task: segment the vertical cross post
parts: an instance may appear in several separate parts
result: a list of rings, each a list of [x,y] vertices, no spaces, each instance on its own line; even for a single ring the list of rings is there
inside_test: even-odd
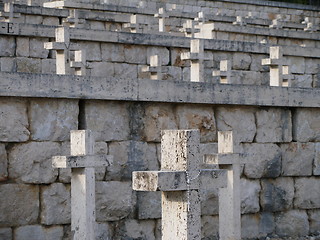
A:
[[[95,182],[94,167],[109,166],[112,160],[112,156],[102,155],[94,156],[94,142],[92,133],[88,130],[78,130],[76,131],[71,131],[71,156],[59,156],[53,157],[52,164],[54,168],[71,168],[71,228],[73,235],[73,240],[94,240],[95,238],[94,230],[95,218]]]
[[[199,151],[200,143],[200,134],[199,130],[168,130],[163,132],[161,142],[161,171],[137,172],[133,172],[133,189],[139,191],[162,191],[162,240],[182,239],[187,240],[201,240],[201,214],[199,188],[205,183],[206,187],[218,188],[225,187],[226,175],[226,171],[222,170],[214,170],[210,169],[204,170],[199,169],[200,163],[200,155]]]
[[[220,62],[220,70],[216,71],[213,71],[212,75],[216,77],[220,77],[220,83],[225,84],[231,84],[231,65],[229,60],[223,60],[221,61]]]
[[[138,19],[136,14],[132,14],[130,17],[130,21],[129,23],[125,23],[123,26],[125,28],[130,29],[130,32],[135,33],[139,32],[139,26]]]
[[[76,50],[78,51],[74,51],[74,61],[71,61],[69,66],[75,70],[75,75],[84,76],[86,75],[87,64],[86,61],[86,51],[84,50]]]
[[[246,22],[244,21],[242,16],[238,16],[237,15],[236,20],[237,21],[233,22],[233,25],[245,26],[246,24]]]
[[[165,21],[166,17],[168,17],[164,8],[159,8],[158,13],[155,14],[154,17],[159,19],[159,32],[165,32]]]
[[[5,1],[4,6],[3,12],[0,13],[0,17],[3,17],[5,22],[13,22],[14,20],[14,18],[20,18],[21,16],[21,14],[19,13],[14,13],[14,3],[12,2],[6,2]]]
[[[162,73],[161,60],[159,55],[151,55],[150,58],[150,66],[148,66],[142,69],[142,72],[150,72],[150,78],[153,80],[162,80]]]
[[[200,29],[198,28],[196,28],[197,22],[196,22],[192,20],[188,20],[183,24],[183,28],[179,30],[182,32],[184,32],[186,37],[194,38],[196,33],[199,33],[200,31]]]
[[[181,55],[181,59],[184,60],[190,60],[191,62],[191,68],[190,73],[192,83],[193,82],[204,82],[204,60],[209,60],[209,59],[205,57],[204,48],[204,41],[200,39],[192,39],[190,42],[190,52],[182,53]]]
[[[80,26],[80,25],[85,23],[85,20],[84,19],[80,19],[79,16],[79,10],[75,9],[71,9],[73,10],[70,10],[70,16],[66,17],[68,18],[63,22],[68,23],[69,27],[76,28]]]

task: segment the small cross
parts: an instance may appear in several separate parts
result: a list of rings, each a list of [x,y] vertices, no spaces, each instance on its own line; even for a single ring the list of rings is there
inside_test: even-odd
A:
[[[254,19],[255,17],[255,16],[252,12],[248,12],[247,16],[244,18],[249,19]]]
[[[146,66],[148,67],[142,69],[142,72],[150,72],[150,78],[153,80],[162,80],[162,73],[161,60],[159,56],[160,55],[151,55],[150,58],[150,66]]]
[[[4,21],[7,22],[13,22],[14,20],[14,18],[20,18],[21,16],[21,14],[19,13],[14,13],[14,3],[12,2],[6,2],[5,1],[4,6],[3,12],[0,12],[0,17],[4,18]]]
[[[240,184],[240,154],[234,153],[234,137],[232,131],[218,131],[218,154],[205,156],[205,163],[211,165],[218,165],[220,169],[223,169],[227,171],[228,178],[227,187],[219,189],[219,235],[221,240],[227,240],[231,239],[236,240],[241,240],[241,227]]]
[[[131,31],[129,32],[135,33],[139,32],[140,28],[139,27],[138,19],[136,14],[132,14],[130,17],[130,23],[126,23],[122,26],[126,29],[128,29]]]
[[[112,156],[104,155],[94,155],[94,142],[93,135],[90,130],[77,130],[75,131],[71,131],[71,156],[55,156],[52,160],[52,164],[54,168],[71,168],[72,177],[71,180],[71,229],[73,233],[73,240],[91,240],[95,239],[94,229],[95,217],[95,167],[104,167],[109,166],[112,161]]]
[[[69,66],[75,70],[75,75],[84,76],[86,75],[87,64],[86,59],[86,54],[85,50],[76,50],[78,51],[74,51],[74,61],[71,61]]]
[[[226,171],[213,169],[200,169],[200,164],[201,160],[199,151],[200,145],[200,130],[168,130],[162,132],[161,147],[161,171],[155,171],[133,172],[133,189],[137,191],[162,191],[162,240],[182,239],[187,240],[201,240],[201,211],[199,190],[203,187],[214,189],[225,187],[226,180]]]
[[[165,32],[165,19],[169,16],[166,13],[165,9],[163,8],[159,8],[158,13],[155,14],[154,17],[159,19],[159,32]]]
[[[313,23],[311,22],[309,17],[305,17],[304,21],[301,23],[307,26],[304,28],[305,33],[306,32],[315,32],[316,30],[316,28],[315,28]]]
[[[277,15],[275,19],[272,20],[272,24],[268,27],[271,28],[275,29],[279,29],[283,28],[282,17],[280,14],[278,15]]]
[[[71,9],[73,10],[70,10],[70,16],[66,17],[68,18],[63,21],[66,23],[67,23],[69,27],[76,28],[80,26],[80,25],[85,23],[85,19],[80,19],[79,16],[79,10],[75,9]]]
[[[270,86],[279,86],[286,87],[291,86],[291,82],[292,76],[289,71],[289,67],[288,66],[283,58],[283,54],[280,47],[276,46],[278,47],[270,47],[270,58],[266,59],[262,59],[262,65],[269,66],[270,66]]]
[[[216,77],[220,77],[220,83],[223,84],[231,84],[231,65],[229,60],[223,60],[221,61],[220,62],[220,70],[216,71],[213,71],[212,75]]]
[[[192,82],[204,82],[204,63],[203,65],[204,60],[209,60],[211,59],[205,57],[204,48],[204,44],[203,40],[199,39],[192,39],[190,43],[190,52],[182,53],[181,56],[181,60],[190,60],[191,62],[191,68],[190,73]]]
[[[198,12],[198,17],[195,18],[194,21],[197,22],[198,25],[202,25],[205,24],[206,20],[204,12],[200,11],[202,12]]]
[[[179,30],[185,33],[185,36],[188,37],[194,38],[196,33],[199,33],[200,31],[200,29],[198,28],[196,28],[197,22],[196,22],[192,20],[188,20],[183,24],[183,28]]]
[[[237,15],[236,20],[237,21],[233,22],[233,25],[245,26],[246,24],[246,22],[244,21],[242,16],[238,16]]]

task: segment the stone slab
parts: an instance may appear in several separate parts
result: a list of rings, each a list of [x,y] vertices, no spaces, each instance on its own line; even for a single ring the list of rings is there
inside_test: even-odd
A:
[[[110,165],[113,160],[113,156],[103,155],[95,155],[91,156],[87,155],[88,156],[57,156],[53,157],[52,164],[53,168],[78,168],[105,167],[110,166]]]

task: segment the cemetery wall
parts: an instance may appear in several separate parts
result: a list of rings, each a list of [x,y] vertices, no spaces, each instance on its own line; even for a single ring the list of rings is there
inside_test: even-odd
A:
[[[0,239],[55,239],[71,239],[70,224],[70,171],[51,168],[51,156],[70,154],[69,131],[76,129],[89,129],[94,131],[96,140],[95,148],[97,153],[106,153],[114,156],[114,163],[111,167],[96,169],[97,239],[160,239],[161,218],[161,202],[159,193],[133,192],[131,185],[131,172],[138,170],[160,170],[160,132],[164,129],[201,129],[201,154],[217,153],[217,131],[233,130],[239,144],[237,151],[247,154],[248,163],[242,168],[241,187],[242,237],[246,239],[273,237],[299,237],[319,235],[320,231],[320,125],[320,108],[277,106],[244,106],[240,104],[220,104],[140,101],[89,99],[73,97],[53,98],[36,95],[27,98],[18,94],[10,95],[10,88],[0,92]],[[219,79],[212,77],[211,72],[218,69],[220,60],[232,59],[232,77],[234,84],[265,86],[269,84],[269,68],[261,65],[261,59],[268,57],[268,45],[273,44],[282,45],[293,75],[292,86],[299,88],[317,89],[319,85],[319,32],[307,33],[301,31],[301,21],[307,16],[311,17],[317,26],[320,22],[319,11],[305,7],[300,9],[294,4],[292,8],[274,7],[261,4],[244,4],[228,1],[175,1],[182,6],[181,12],[168,21],[167,29],[173,33],[164,39],[156,35],[148,43],[130,40],[131,33],[123,27],[124,20],[128,21],[132,11],[139,11],[144,23],[140,39],[146,38],[148,33],[155,34],[157,21],[152,16],[163,3],[150,1],[145,3],[143,8],[134,8],[135,0],[128,6],[119,6],[108,21],[100,19],[101,9],[97,12],[81,11],[86,20],[85,26],[97,32],[95,36],[85,35],[83,30],[80,36],[72,35],[71,41],[87,50],[88,75],[102,82],[106,79],[147,79],[151,76],[140,71],[148,64],[151,53],[158,52],[163,66],[163,81],[174,80],[183,83],[190,81],[190,63],[180,59],[180,53],[189,51],[189,41],[178,29],[186,19],[196,16],[196,12],[206,9],[218,14],[223,31],[217,30],[214,35],[218,41],[207,41],[205,54],[211,59],[205,62],[205,82],[217,83]],[[55,52],[44,49],[43,42],[54,41],[54,26],[58,26],[70,13],[65,9],[49,9],[19,5],[15,8],[21,13],[12,32],[2,31],[0,41],[0,72],[10,72],[16,76],[27,73],[31,76],[39,74],[44,78],[50,79],[51,74],[55,74]],[[209,192],[204,189],[201,193],[202,203],[202,233],[204,239],[218,239],[218,192]],[[265,26],[279,13],[285,14],[285,24],[290,25],[287,29],[275,30],[264,29],[267,33],[255,33],[246,26],[232,26],[234,16],[241,15],[246,16],[249,11],[256,12],[257,21]],[[103,33],[118,30],[122,40],[105,38]],[[21,84],[18,78],[13,78],[12,84]]]

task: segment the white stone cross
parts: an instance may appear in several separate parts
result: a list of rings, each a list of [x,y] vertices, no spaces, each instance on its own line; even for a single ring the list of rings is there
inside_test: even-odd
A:
[[[216,71],[213,71],[212,74],[214,76],[220,77],[220,83],[225,84],[231,84],[231,64],[229,60],[221,60],[220,63],[220,70]]]
[[[73,235],[73,240],[94,240],[95,238],[94,230],[95,218],[95,167],[104,167],[109,166],[112,161],[112,157],[107,155],[94,155],[94,140],[90,130],[78,130],[74,131],[71,131],[71,156],[55,156],[52,160],[52,164],[54,168],[71,168],[71,228]]]
[[[7,22],[13,22],[14,20],[14,18],[20,18],[21,16],[21,14],[19,13],[14,13],[14,3],[12,2],[6,2],[5,1],[4,6],[3,12],[0,12],[0,17],[4,18],[4,21]]]
[[[272,24],[268,27],[270,28],[279,29],[283,28],[283,24],[282,17],[280,14],[278,14],[275,19],[272,20]]]
[[[233,21],[233,25],[245,26],[246,24],[246,23],[243,18],[242,16],[238,16],[237,15],[236,20],[234,23]]]
[[[309,17],[305,17],[304,21],[301,23],[307,26],[304,28],[305,33],[306,32],[315,32],[316,30],[316,28],[315,28],[313,23],[311,21]]]
[[[158,13],[155,14],[154,17],[159,19],[159,32],[165,32],[165,19],[169,16],[166,13],[165,9],[163,8],[159,8]]]
[[[68,24],[69,27],[76,28],[80,26],[85,23],[85,19],[80,19],[79,16],[79,10],[77,9],[71,9],[70,12],[70,16],[67,17],[64,21],[64,22]]]
[[[137,191],[162,191],[162,240],[171,240],[175,239],[192,240],[201,240],[201,214],[199,190],[202,186],[215,189],[225,187],[226,180],[226,171],[222,170],[212,169],[200,170],[200,164],[201,160],[199,151],[200,143],[200,134],[199,130],[168,130],[162,132],[161,147],[161,171],[133,172],[133,189]]]
[[[200,29],[195,27],[199,24],[197,22],[189,19],[189,20],[186,21],[183,25],[182,29],[179,30],[182,32],[184,32],[186,37],[194,38],[196,33],[199,33],[200,31]]]
[[[291,86],[291,82],[292,76],[289,71],[289,67],[286,63],[286,62],[283,58],[283,54],[281,48],[282,47],[276,46],[274,47],[270,47],[270,58],[266,59],[262,59],[262,65],[269,66],[270,66],[270,86],[278,86],[287,87]]]
[[[218,131],[218,154],[205,156],[205,163],[208,164],[218,165],[220,169],[223,169],[227,171],[227,188],[219,188],[219,232],[220,240],[241,240],[241,224],[240,191],[240,155],[235,153],[234,152],[234,139],[232,131]]]
[[[130,23],[127,23],[123,24],[123,27],[126,29],[130,29],[130,32],[135,33],[139,32],[140,29],[137,16],[136,14],[132,14],[130,17]]]
[[[162,73],[161,60],[159,55],[151,55],[150,58],[150,66],[146,66],[145,68],[142,68],[142,72],[150,72],[150,78],[153,80],[162,80]]]
[[[202,12],[198,12],[198,16],[193,20],[199,24],[197,25],[200,25],[205,24],[206,20],[204,12],[200,11]]]
[[[84,50],[76,50],[78,51],[74,51],[74,61],[71,61],[69,66],[75,70],[75,75],[84,76],[86,75],[87,64],[86,59],[86,51]]]
[[[191,82],[204,82],[204,63],[203,65],[204,60],[211,60],[208,58],[206,58],[204,50],[204,41],[200,39],[192,39],[190,42],[190,52],[181,53],[181,60],[190,60],[191,62],[191,71],[190,69]]]

